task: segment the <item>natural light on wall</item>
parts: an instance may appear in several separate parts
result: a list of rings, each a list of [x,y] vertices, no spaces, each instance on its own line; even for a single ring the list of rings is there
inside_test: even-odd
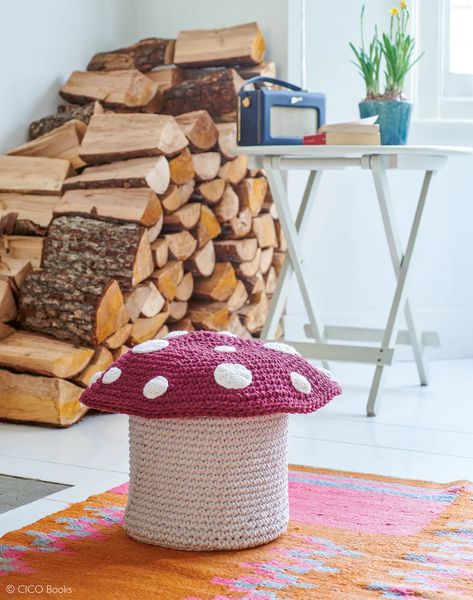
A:
[[[449,14],[449,69],[451,73],[458,74],[473,74],[473,0],[451,0]]]

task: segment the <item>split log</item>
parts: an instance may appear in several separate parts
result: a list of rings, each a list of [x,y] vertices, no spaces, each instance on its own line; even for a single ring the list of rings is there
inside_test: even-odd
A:
[[[239,318],[236,314],[230,314],[229,317],[226,330],[234,334],[243,339],[250,339],[253,337],[248,330],[244,327]]]
[[[79,106],[74,106],[67,110],[60,111],[56,114],[47,116],[32,122],[29,127],[29,139],[33,140],[59,127],[72,120],[79,120],[87,125],[92,115],[103,113],[103,108],[99,102],[92,102],[87,104]]]
[[[220,167],[218,175],[223,179],[234,185],[239,184],[245,177],[247,173],[248,159],[245,155],[241,155],[226,162]]]
[[[177,115],[195,110],[206,110],[212,118],[217,118],[235,114],[236,106],[236,96],[243,83],[243,81],[234,69],[226,69],[221,71],[204,76],[194,80],[187,80],[176,86],[164,91],[164,112],[173,115]]]
[[[277,248],[282,252],[286,252],[287,250],[287,244],[286,240],[285,235],[280,222],[275,220],[274,225],[276,230],[277,240]]]
[[[0,258],[0,281],[7,281],[16,293],[22,286],[26,277],[31,270],[32,266],[29,260],[19,259],[6,257]]]
[[[124,305],[122,293],[117,282],[94,275],[78,278],[77,274],[66,271],[36,271],[29,274],[24,283],[19,302],[19,310],[20,322],[25,329],[51,335],[58,339],[82,342],[92,346],[99,345],[127,322],[129,317]]]
[[[9,336],[14,334],[16,331],[16,329],[5,323],[0,322],[0,340],[4,339]]]
[[[165,238],[161,238],[154,241],[151,245],[151,249],[153,257],[155,267],[160,268],[164,266],[168,261],[168,244]]]
[[[181,185],[188,183],[194,178],[195,174],[194,166],[191,153],[187,147],[180,154],[169,161],[171,180],[174,184]]]
[[[231,185],[227,185],[223,194],[220,202],[215,206],[214,211],[215,214],[220,223],[226,222],[234,218],[238,215],[240,205],[238,196],[233,189]]]
[[[192,155],[192,161],[197,181],[209,181],[216,178],[221,164],[221,155],[217,152],[204,152]]]
[[[17,309],[12,289],[8,281],[4,281],[0,280],[0,322],[4,323],[15,320],[17,316]]]
[[[226,303],[210,302],[193,302],[189,304],[188,315],[187,315],[196,329],[201,329],[213,331],[219,331],[226,330],[228,325],[230,314]]]
[[[176,296],[178,286],[184,276],[183,265],[181,261],[169,261],[164,267],[154,272],[151,277],[156,283],[159,290],[167,300],[172,301]]]
[[[8,235],[4,235],[3,238],[4,252],[7,257],[17,259],[22,259],[30,262],[33,268],[38,268],[41,262],[43,247],[45,238],[41,237]]]
[[[38,137],[8,152],[9,155],[37,157],[57,158],[69,161],[73,168],[80,168],[85,165],[84,161],[79,157],[78,151],[87,127],[83,122],[77,119],[72,119],[57,128]]]
[[[149,292],[141,308],[140,315],[144,317],[153,317],[160,313],[164,309],[165,305],[165,300],[153,282],[148,282],[146,286]]]
[[[278,246],[278,242],[276,232],[274,221],[269,213],[265,213],[253,219],[252,228],[253,232],[256,236],[258,243],[261,248],[276,247]]]
[[[206,203],[210,205],[214,205],[218,203],[222,198],[226,186],[226,182],[223,179],[217,178],[210,181],[204,182],[199,185],[195,191],[192,196],[195,200]]]
[[[193,194],[195,185],[194,179],[193,179],[185,184],[178,186],[174,185],[170,185],[165,194],[160,197],[164,208],[169,212],[173,212],[185,204],[186,204]]]
[[[110,350],[115,350],[121,348],[125,343],[130,336],[132,327],[131,323],[127,323],[117,330],[113,335],[109,337],[103,342],[104,346]]]
[[[134,189],[119,188],[113,189],[70,190],[65,192],[54,210],[55,214],[91,215],[95,217],[102,217],[117,220],[137,223],[147,227],[155,226],[162,216],[163,211],[161,203],[156,194],[150,188]]]
[[[114,361],[114,358],[110,350],[102,346],[96,348],[94,356],[89,364],[80,374],[80,375],[74,378],[74,382],[83,387],[87,387],[91,384],[92,379],[97,372],[104,372],[111,366]]]
[[[231,160],[235,158],[234,151],[237,145],[237,131],[235,123],[217,123],[218,135],[218,148],[224,159]]]
[[[205,205],[201,205],[200,217],[193,233],[197,240],[199,249],[204,247],[207,243],[217,237],[221,232],[221,227],[213,211]]]
[[[148,77],[159,85],[160,90],[163,90],[172,87],[181,83],[183,79],[183,75],[182,70],[178,67],[174,65],[166,65],[158,68],[151,71],[146,71],[146,76]]]
[[[207,151],[214,147],[217,142],[218,136],[218,130],[213,120],[207,111],[203,110],[197,110],[175,116],[176,120],[189,141],[191,148],[195,151]]]
[[[23,156],[0,156],[0,192],[16,192],[30,194],[60,195],[64,181],[71,169],[70,163],[66,160],[55,158],[29,157]]]
[[[129,347],[125,345],[122,345],[122,346],[114,350],[112,350],[112,354],[115,362],[117,360],[129,351]]]
[[[52,221],[43,251],[42,268],[50,270],[68,270],[74,275],[98,275],[119,281],[124,290],[128,290],[150,276],[154,269],[153,259],[149,239],[144,228],[134,223],[112,222],[86,218],[81,216],[59,216]]]
[[[286,257],[286,253],[281,251],[275,251],[273,255],[272,265],[273,265],[275,269],[278,277],[284,263]]]
[[[164,228],[166,232],[173,232],[180,231],[183,229],[192,229],[198,224],[201,217],[201,210],[207,207],[202,206],[198,203],[189,203],[175,211],[164,215]]]
[[[133,323],[132,330],[129,340],[129,344],[132,346],[154,338],[158,332],[163,326],[169,315],[168,310],[164,310],[156,316],[148,318],[139,318]]]
[[[132,188],[150,187],[155,193],[162,194],[167,190],[170,180],[169,163],[164,156],[159,157],[141,158],[115,162],[116,163],[88,167],[78,176],[67,178],[64,183],[64,190],[77,189],[117,188],[121,187]]]
[[[268,61],[270,62],[261,62],[253,66],[236,66],[235,68],[238,72],[241,77],[246,80],[258,76],[263,76],[275,78],[277,74],[276,71],[276,66],[274,62]]]
[[[251,303],[240,308],[238,312],[239,316],[243,318],[243,323],[250,333],[255,333],[263,328],[268,314],[269,306],[268,300],[265,293],[261,291]]]
[[[206,300],[225,301],[232,295],[237,285],[237,280],[235,275],[235,271],[231,263],[217,263],[213,273],[210,277],[196,280],[194,286],[194,297]]]
[[[194,284],[194,278],[192,272],[187,272],[179,284],[176,289],[176,297],[175,295],[176,300],[183,302],[187,302],[191,297],[193,292]]]
[[[261,292],[265,291],[265,282],[262,274],[259,270],[255,275],[251,276],[246,276],[240,275],[240,279],[244,284],[249,296],[252,296]]]
[[[261,254],[260,269],[263,275],[266,275],[270,268],[272,264],[274,252],[274,247],[270,247],[263,250]]]
[[[232,64],[253,65],[262,62],[264,56],[265,46],[264,37],[256,22],[219,29],[180,31],[176,41],[174,55],[174,63],[181,66],[189,66],[198,67],[228,65]]]
[[[216,260],[214,244],[211,240],[204,246],[195,252],[185,263],[185,268],[196,276],[208,277],[212,274],[215,268]]]
[[[184,318],[187,312],[188,306],[187,301],[181,301],[175,300],[169,303],[169,313],[168,322],[174,322],[179,321]]]
[[[172,259],[184,261],[188,259],[195,251],[197,247],[197,241],[187,230],[171,234],[166,234],[164,237],[167,242],[170,255]]]
[[[278,276],[275,267],[271,266],[265,278],[265,292],[269,297],[274,293],[276,288]]]
[[[135,109],[147,106],[159,91],[159,85],[135,69],[127,70],[106,72],[74,71],[59,92],[62,98],[76,104],[83,104],[93,101],[98,101],[107,108]]]
[[[175,40],[158,38],[153,37],[144,39],[128,47],[106,52],[101,52],[94,55],[87,66],[87,71],[110,71],[132,69],[137,69],[142,72],[146,72],[158,66],[172,64],[173,58]]]
[[[146,231],[150,244],[156,241],[162,230],[164,218],[164,213],[163,213],[156,224],[148,228],[147,229]]]
[[[262,252],[260,248],[258,248],[254,258],[250,261],[241,262],[235,265],[235,269],[237,276],[243,279],[248,278],[255,276],[260,269],[261,253]]]
[[[241,308],[248,300],[248,294],[245,287],[244,283],[238,279],[237,285],[234,291],[230,297],[227,302],[228,309],[232,312],[234,312]]]
[[[168,334],[169,332],[169,328],[167,324],[164,324],[159,330],[155,336],[155,339],[161,339],[165,338]]]
[[[248,208],[252,217],[256,217],[261,212],[267,192],[268,186],[266,179],[262,177],[257,178],[246,178],[238,185],[236,189],[240,202],[241,208]]]
[[[107,113],[103,115],[93,116],[91,119],[79,150],[80,157],[88,164],[104,163],[120,160],[161,155],[171,156],[181,151],[188,144],[187,140],[174,118],[166,115],[131,113],[133,114],[123,114]]]
[[[214,242],[217,259],[221,262],[228,261],[236,263],[245,262],[253,260],[255,257],[258,247],[256,238],[246,238],[248,239],[234,240],[218,240]]]
[[[62,427],[67,427],[79,420],[88,410],[86,406],[80,403],[80,397],[84,389],[64,379],[14,373],[4,370],[0,370],[0,420],[35,422]]]
[[[41,195],[14,193],[0,193],[0,228],[2,233],[21,235],[45,235],[48,227],[53,217],[53,210],[59,201],[59,196],[55,195]]]
[[[191,318],[185,318],[181,320],[174,323],[170,323],[168,327],[169,327],[169,331],[195,331],[195,328],[190,319]]]
[[[23,370],[34,373],[65,378],[74,377],[86,368],[94,355],[94,351],[88,348],[75,347],[70,344],[43,336],[27,332],[18,331],[10,336],[0,341],[0,365],[17,370]]]
[[[222,224],[222,236],[226,239],[237,239],[244,238],[250,234],[252,227],[252,218],[248,209],[244,209],[238,213],[238,215],[227,222]]]
[[[125,295],[125,306],[127,311],[129,315],[129,319],[133,322],[137,320],[141,313],[143,307],[148,297],[152,293],[150,287],[146,284],[136,286],[132,291]]]

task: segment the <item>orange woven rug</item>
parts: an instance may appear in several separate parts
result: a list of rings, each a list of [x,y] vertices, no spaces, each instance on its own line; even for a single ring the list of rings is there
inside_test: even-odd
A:
[[[94,600],[293,600],[297,599],[352,600],[359,598],[473,598],[473,487],[467,481],[446,485],[292,466],[289,471],[291,522],[287,533],[270,544],[251,550],[212,553],[173,551],[139,543],[127,537],[121,527],[127,489],[126,484],[79,503],[23,529],[6,535],[0,542],[0,598],[64,598]]]

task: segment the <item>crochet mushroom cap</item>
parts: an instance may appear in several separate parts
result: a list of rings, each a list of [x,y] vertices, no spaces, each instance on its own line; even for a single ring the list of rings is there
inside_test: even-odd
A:
[[[155,419],[186,417],[243,417],[279,413],[308,413],[319,409],[341,392],[341,388],[326,371],[314,367],[290,346],[274,342],[263,343],[255,340],[242,339],[228,333],[198,332],[173,332],[164,339],[151,340],[136,346],[121,357],[104,373],[97,374],[94,381],[82,395],[81,400],[87,406],[105,411],[122,413]]]

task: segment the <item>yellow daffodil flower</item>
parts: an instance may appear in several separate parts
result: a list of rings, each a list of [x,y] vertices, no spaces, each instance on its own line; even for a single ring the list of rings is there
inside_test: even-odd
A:
[[[401,0],[400,3],[401,10],[402,9],[407,9],[407,4],[406,0]]]
[[[393,17],[398,15],[398,8],[394,7],[390,9],[390,13]]]

